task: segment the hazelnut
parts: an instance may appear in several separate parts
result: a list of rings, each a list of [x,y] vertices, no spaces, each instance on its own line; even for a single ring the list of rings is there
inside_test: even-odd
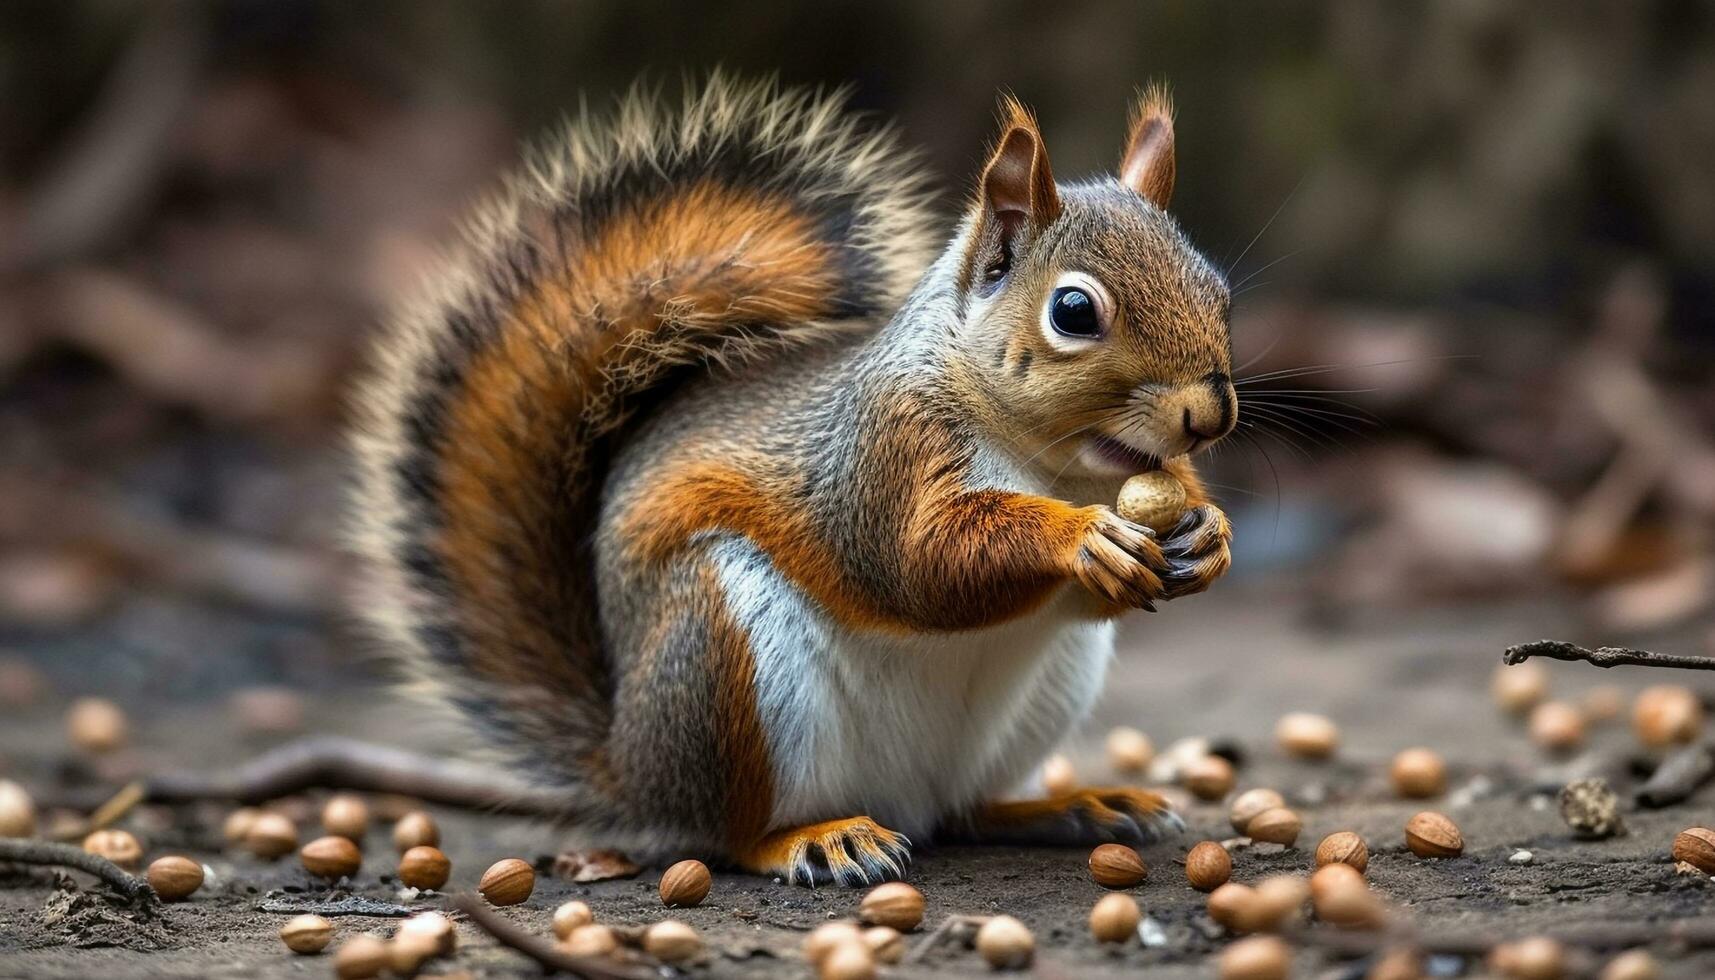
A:
[[[889,882],[876,887],[866,894],[860,903],[859,919],[867,925],[887,926],[902,932],[910,932],[920,924],[923,917],[925,903],[922,894],[911,885],[901,882]]]
[[[393,829],[393,839],[396,850],[401,854],[415,846],[440,846],[440,833],[435,821],[427,812],[416,810],[407,813],[396,822]]]
[[[1564,972],[1564,955],[1559,943],[1546,937],[1536,936],[1497,946],[1488,957],[1488,966],[1493,973],[1516,980],[1559,980]]]
[[[1287,803],[1280,793],[1272,789],[1256,788],[1241,793],[1233,800],[1230,810],[1230,821],[1235,831],[1245,835],[1248,831],[1249,821],[1259,814],[1267,810],[1285,807]]]
[[[146,876],[150,886],[163,901],[182,901],[200,888],[204,880],[204,870],[200,864],[184,856],[165,856],[154,861],[149,865]]]
[[[119,748],[125,743],[127,735],[127,720],[121,708],[106,699],[85,697],[73,702],[66,715],[67,734],[72,743],[86,752],[103,753]]]
[[[1297,712],[1287,714],[1279,720],[1275,729],[1275,737],[1280,746],[1288,755],[1306,759],[1324,759],[1332,755],[1338,745],[1338,730],[1332,721],[1325,716],[1308,713]]]
[[[528,863],[516,858],[507,858],[494,863],[484,872],[479,881],[478,891],[490,904],[497,906],[507,906],[520,904],[529,898],[534,888],[534,871]]]
[[[412,934],[427,937],[432,943],[435,955],[443,956],[453,953],[456,943],[456,931],[451,920],[440,912],[428,911],[409,917],[399,926],[398,935]]]
[[[1207,755],[1186,766],[1182,774],[1183,783],[1195,796],[1206,801],[1217,801],[1224,797],[1232,788],[1234,781],[1234,772],[1231,763],[1221,756]]]
[[[228,814],[223,823],[223,835],[227,843],[234,846],[244,844],[251,828],[262,811],[254,807],[241,807]]]
[[[82,841],[82,850],[104,858],[127,870],[133,870],[139,866],[143,853],[142,846],[135,836],[125,830],[105,829],[92,832]]]
[[[565,940],[575,929],[593,922],[593,913],[585,901],[567,901],[555,909],[552,919],[553,932],[558,939]]]
[[[1193,888],[1205,892],[1210,892],[1229,881],[1232,868],[1231,856],[1222,845],[1214,841],[1201,841],[1188,852],[1185,863],[1187,879]]]
[[[24,838],[34,836],[36,824],[36,811],[32,800],[23,787],[12,781],[0,779],[0,837]]]
[[[311,875],[322,878],[336,879],[356,874],[361,864],[361,854],[354,843],[346,837],[332,835],[314,839],[299,850],[300,863]]]
[[[1656,980],[1660,972],[1657,963],[1647,951],[1640,949],[1635,949],[1620,954],[1609,961],[1600,974],[1599,980]]]
[[[998,915],[991,918],[979,928],[976,938],[977,949],[984,960],[993,968],[1004,970],[1020,969],[1029,964],[1034,954],[1034,937],[1026,926],[1016,918],[1006,915]]]
[[[824,956],[820,964],[819,974],[820,980],[872,980],[876,975],[875,956],[866,943],[860,937],[839,942]]]
[[[1140,856],[1134,849],[1122,844],[1111,843],[1098,846],[1089,854],[1088,865],[1091,876],[1097,883],[1107,888],[1120,889],[1133,887],[1141,883],[1147,875],[1147,870]]]
[[[1291,924],[1301,916],[1303,906],[1309,897],[1309,885],[1303,878],[1289,875],[1277,875],[1264,880],[1257,885],[1248,901],[1239,908],[1235,923],[1239,932],[1275,931]]]
[[[1236,930],[1244,908],[1248,907],[1254,898],[1254,889],[1244,884],[1230,882],[1219,886],[1210,894],[1207,903],[1207,913],[1212,920],[1226,928]]]
[[[1042,782],[1046,793],[1050,796],[1059,796],[1073,792],[1077,787],[1076,771],[1069,758],[1062,754],[1054,754],[1044,762],[1042,770]]]
[[[1366,844],[1358,834],[1348,831],[1341,831],[1329,835],[1320,842],[1315,852],[1315,861],[1319,868],[1336,863],[1349,866],[1361,873],[1366,870],[1369,856]]]
[[[1141,919],[1141,912],[1137,903],[1131,896],[1123,893],[1111,893],[1098,900],[1089,914],[1089,925],[1092,933],[1098,941],[1109,943],[1124,943],[1135,931]]]
[[[333,956],[333,964],[336,975],[341,980],[368,980],[379,976],[388,968],[389,962],[387,942],[372,934],[364,933],[353,937],[340,945]]]
[[[659,892],[663,904],[668,907],[691,907],[699,905],[706,897],[713,881],[708,868],[702,862],[693,859],[680,861],[669,867],[660,879]]]
[[[1690,864],[1706,874],[1715,875],[1715,831],[1701,827],[1692,827],[1678,833],[1672,843],[1672,856],[1675,861]]]
[[[415,976],[426,963],[440,955],[439,943],[436,937],[425,933],[409,932],[401,928],[387,945],[388,964],[391,971],[403,977]]]
[[[1432,858],[1453,857],[1461,855],[1464,845],[1462,836],[1456,824],[1443,814],[1431,811],[1422,811],[1412,817],[1405,826],[1405,841],[1408,848],[1420,857]]]
[[[814,965],[819,965],[835,947],[843,943],[862,940],[862,931],[853,923],[846,921],[835,921],[826,923],[811,931],[802,944],[802,951],[807,961]]]
[[[1584,726],[1582,716],[1576,707],[1564,702],[1552,701],[1542,703],[1532,710],[1529,720],[1529,729],[1532,739],[1545,749],[1552,752],[1566,752],[1577,748],[1584,741]]]
[[[562,949],[575,955],[594,956],[604,956],[613,953],[619,946],[618,937],[611,928],[605,925],[592,923],[575,928],[560,944]]]
[[[1395,790],[1401,797],[1412,799],[1435,797],[1445,792],[1447,775],[1445,763],[1438,753],[1426,748],[1409,748],[1397,754],[1392,763],[1390,773]]]
[[[1422,980],[1423,974],[1422,956],[1417,950],[1409,947],[1396,947],[1384,952],[1379,958],[1366,976],[1365,980]]]
[[[327,919],[319,915],[308,914],[297,916],[287,921],[279,931],[280,938],[292,952],[307,955],[319,953],[329,945],[334,932],[334,925]]]
[[[1289,975],[1291,963],[1291,949],[1284,941],[1272,936],[1258,936],[1235,941],[1221,953],[1219,960],[1219,977],[1223,980],[1285,980]]]
[[[1278,807],[1263,812],[1249,821],[1248,834],[1253,840],[1279,844],[1289,847],[1294,845],[1302,829],[1302,822],[1296,811],[1283,807]]]
[[[1175,477],[1161,469],[1134,475],[1123,484],[1116,500],[1115,510],[1122,518],[1160,533],[1168,531],[1183,517],[1187,504],[1185,487]]]
[[[1541,665],[1534,662],[1527,661],[1516,665],[1501,665],[1495,672],[1491,686],[1491,692],[1496,702],[1504,711],[1521,716],[1544,699],[1548,686],[1548,674]]]
[[[1581,701],[1581,706],[1586,719],[1593,724],[1602,724],[1617,718],[1625,709],[1625,694],[1619,687],[1612,685],[1601,685],[1588,690]]]
[[[1385,912],[1381,903],[1370,890],[1362,875],[1348,864],[1334,863],[1322,867],[1312,876],[1310,885],[1314,908],[1319,919],[1332,924],[1352,928],[1375,928],[1385,923]]]
[[[1106,748],[1110,765],[1116,772],[1132,774],[1145,772],[1154,756],[1153,746],[1147,735],[1134,728],[1121,726],[1111,730],[1106,739]]]
[[[1703,710],[1697,696],[1688,688],[1677,685],[1655,685],[1640,692],[1634,703],[1632,721],[1637,738],[1646,746],[1660,747],[1693,741],[1701,727]]]
[[[699,935],[690,925],[674,920],[665,920],[649,926],[643,934],[643,947],[648,954],[665,963],[681,963],[697,957],[703,951],[703,943]]]
[[[360,844],[366,833],[369,820],[368,806],[361,797],[351,794],[339,794],[330,798],[323,807],[321,819],[324,830],[329,834],[347,838]]]
[[[264,811],[256,815],[246,832],[244,840],[246,848],[258,857],[268,860],[276,859],[292,851],[297,845],[298,835],[293,821],[285,815],[270,811]]]
[[[410,848],[401,856],[398,867],[398,877],[401,883],[409,887],[427,890],[439,890],[445,885],[450,875],[450,862],[438,848],[426,845]]]
[[[883,964],[896,964],[902,960],[906,950],[905,938],[898,930],[885,926],[876,926],[862,931],[862,940],[870,949],[876,961]]]
[[[1347,887],[1354,883],[1367,887],[1362,874],[1355,868],[1344,863],[1334,862],[1320,867],[1311,875],[1309,883],[1312,900],[1320,900],[1321,896],[1338,887]]]

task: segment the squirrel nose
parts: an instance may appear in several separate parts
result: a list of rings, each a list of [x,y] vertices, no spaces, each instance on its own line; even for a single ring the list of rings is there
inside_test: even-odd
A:
[[[1190,399],[1182,408],[1182,425],[1184,434],[1191,442],[1194,448],[1217,440],[1228,434],[1236,425],[1236,399],[1234,389],[1227,375],[1221,372],[1213,372],[1204,379],[1207,389],[1207,397]]]

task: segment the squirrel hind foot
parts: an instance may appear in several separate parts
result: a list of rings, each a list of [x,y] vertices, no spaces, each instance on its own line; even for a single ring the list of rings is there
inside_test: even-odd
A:
[[[737,855],[739,865],[751,873],[778,876],[789,884],[865,886],[902,878],[910,859],[910,839],[886,828],[865,816],[800,826],[771,833]]]
[[[979,808],[953,836],[979,843],[1083,847],[1106,843],[1147,844],[1184,831],[1185,824],[1162,795],[1146,790],[1130,788],[1088,788],[1039,800],[991,803]]]

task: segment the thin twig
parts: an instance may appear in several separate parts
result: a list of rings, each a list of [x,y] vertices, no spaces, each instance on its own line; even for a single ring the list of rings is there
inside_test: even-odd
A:
[[[557,948],[552,944],[527,932],[494,911],[481,898],[465,893],[453,897],[451,906],[464,914],[476,925],[500,943],[530,958],[547,970],[562,972],[591,980],[639,980],[653,976],[653,971],[612,966],[599,958],[568,953]]]
[[[146,794],[146,786],[140,781],[134,781],[121,789],[96,808],[89,818],[72,820],[69,825],[53,833],[53,839],[68,842],[79,842],[90,833],[108,827],[122,819],[139,803],[143,801]]]
[[[0,862],[44,866],[64,866],[91,874],[111,886],[126,900],[152,909],[158,902],[158,897],[146,881],[131,875],[109,860],[69,844],[27,839],[0,838]]]
[[[951,932],[962,928],[979,928],[989,920],[990,916],[962,915],[950,915],[945,919],[932,931],[920,940],[902,961],[904,963],[918,963]]]
[[[1582,661],[1604,668],[1626,665],[1705,670],[1715,670],[1715,658],[1686,655],[1663,654],[1640,649],[1619,647],[1603,647],[1593,650],[1562,641],[1545,639],[1516,645],[1507,648],[1503,656],[1504,663],[1515,666],[1534,656],[1566,661]]]
[[[562,818],[577,814],[567,795],[533,788],[489,768],[416,754],[407,751],[341,737],[313,737],[286,744],[233,769],[208,773],[194,772],[165,773],[145,780],[143,791],[146,802],[166,804],[213,800],[258,804],[309,789],[337,789],[401,795],[439,804],[513,815]],[[85,810],[97,801],[68,799],[59,802]]]

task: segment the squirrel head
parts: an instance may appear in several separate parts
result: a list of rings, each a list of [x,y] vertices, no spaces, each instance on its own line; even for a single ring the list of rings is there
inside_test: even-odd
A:
[[[1049,473],[1106,478],[1158,468],[1163,460],[1201,450],[1228,434],[1237,422],[1228,323],[1230,292],[1226,279],[1189,241],[1166,211],[1175,177],[1172,111],[1163,89],[1145,92],[1134,113],[1118,175],[1065,185],[1055,183],[1044,141],[1033,116],[1010,96],[1002,102],[1002,129],[995,150],[982,171],[957,249],[962,249],[958,283],[961,314],[953,332],[960,391],[970,396],[972,407],[1013,449]]]

